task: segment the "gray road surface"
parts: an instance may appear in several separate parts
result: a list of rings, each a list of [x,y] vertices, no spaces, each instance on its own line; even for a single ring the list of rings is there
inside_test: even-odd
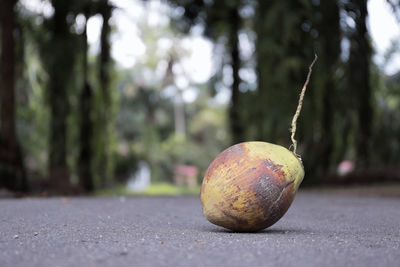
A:
[[[385,198],[338,196],[314,193],[300,193],[286,215],[276,224],[269,229],[259,233],[232,233],[209,223],[202,215],[199,200],[195,197],[164,197],[150,198],[146,197],[124,198],[115,197],[105,198],[68,198],[0,200],[0,267],[15,266],[203,266],[381,266],[400,267],[400,198]]]

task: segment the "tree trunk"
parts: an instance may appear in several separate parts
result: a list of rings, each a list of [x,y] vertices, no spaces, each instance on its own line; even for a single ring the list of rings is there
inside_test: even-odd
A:
[[[60,81],[53,76],[50,87],[50,100],[51,98],[50,107],[51,114],[50,125],[50,143],[49,166],[49,174],[52,181],[52,185],[58,189],[55,190],[61,189],[69,185],[69,171],[67,166],[66,157],[67,122],[66,122],[69,111],[69,104],[67,99],[66,88],[62,85],[58,86]]]
[[[323,79],[320,84],[322,92],[322,115],[320,144],[321,148],[320,163],[322,170],[320,174],[325,175],[329,170],[331,165],[334,146],[333,120],[334,110],[333,103],[337,87],[335,74],[340,58],[340,44],[341,40],[340,19],[340,13],[337,1],[320,1],[320,9],[321,19],[317,24],[317,28],[319,33],[320,53],[325,56],[320,59],[319,68],[321,72],[317,78]]]
[[[80,101],[80,110],[81,114],[80,127],[80,150],[78,166],[80,183],[82,187],[86,192],[90,192],[94,190],[92,167],[92,150],[91,141],[93,138],[93,123],[91,118],[92,106],[92,89],[90,84],[88,80],[88,57],[87,53],[88,49],[87,34],[87,27],[86,23],[88,19],[86,15],[85,29],[82,35],[84,44],[83,47],[83,86]]]
[[[356,97],[358,120],[356,143],[357,159],[359,165],[364,166],[368,164],[370,156],[370,143],[372,132],[373,109],[372,106],[372,91],[370,83],[370,69],[371,49],[368,37],[368,33],[366,21],[368,15],[367,6],[367,1],[361,0],[350,0],[348,10],[353,11],[355,23],[355,27],[350,38],[351,44],[349,62],[349,90],[352,89],[356,90]]]
[[[231,65],[232,69],[233,81],[231,91],[231,100],[229,110],[230,125],[233,143],[238,143],[244,141],[244,130],[241,119],[240,112],[240,90],[239,92],[240,79],[239,75],[240,65],[239,42],[238,35],[240,28],[240,18],[237,7],[231,9],[229,18],[230,22],[229,45],[231,57]]]
[[[372,132],[373,111],[372,104],[372,89],[370,83],[370,67],[371,49],[368,36],[366,21],[368,13],[367,8],[367,1],[358,1],[360,5],[360,18],[356,21],[358,36],[360,36],[359,46],[360,60],[360,70],[362,79],[363,89],[359,91],[359,129],[359,137],[357,145],[357,153],[361,164],[368,164],[370,159],[370,144]]]
[[[256,48],[257,77],[258,81],[257,98],[254,104],[258,111],[254,116],[257,124],[257,139],[289,146],[290,136],[288,129],[297,104],[301,81],[303,81],[307,73],[306,67],[312,58],[312,49],[299,49],[312,46],[310,34],[300,28],[310,20],[308,1],[265,1],[259,0],[255,18],[255,30],[257,37],[255,42]],[[309,135],[305,132],[310,130],[309,120],[299,119],[297,135]],[[303,116],[310,112],[309,98],[305,97]]]
[[[110,106],[111,99],[109,87],[110,85],[110,67],[111,62],[110,51],[110,39],[109,41],[111,29],[109,23],[110,17],[111,19],[112,6],[109,5],[107,0],[103,1],[100,9],[100,13],[103,19],[103,21],[100,39],[100,51],[99,76],[100,84],[106,108]]]
[[[257,1],[259,6],[256,12],[255,21],[255,31],[257,35],[256,44],[255,42],[256,50],[256,68],[258,81],[257,96],[257,101],[255,101],[255,111],[253,117],[257,118],[255,121],[256,134],[255,139],[259,141],[268,139],[268,141],[273,142],[270,135],[267,136],[266,126],[267,122],[266,108],[264,103],[267,102],[268,94],[268,88],[267,83],[265,78],[264,80],[264,72],[267,72],[268,67],[266,67],[267,63],[263,60],[268,57],[268,54],[265,47],[266,40],[266,34],[268,34],[268,29],[265,25],[265,21],[268,11],[271,7],[272,3],[265,1],[260,0]]]
[[[70,39],[69,24],[67,23],[68,7],[68,3],[61,0],[52,0],[55,11],[51,23],[49,23],[49,30],[52,35],[51,40],[43,52],[47,65],[50,80],[49,83],[50,122],[49,167],[50,185],[54,191],[62,193],[69,193],[70,189],[69,172],[66,159],[67,155],[67,119],[70,109],[67,92],[69,79],[72,72],[73,64],[73,59],[71,53],[72,47],[69,47]]]
[[[70,1],[58,0],[51,0],[54,10],[54,15],[44,24],[50,36],[49,40],[41,45],[42,58],[49,75],[48,99],[50,107],[50,111],[49,170],[49,187],[58,193],[74,193],[74,189],[70,182],[70,177],[67,161],[67,137],[68,131],[67,120],[70,113],[69,90],[75,77],[73,77],[76,57],[79,51],[75,35],[71,33],[71,28],[74,21],[69,18],[73,9],[73,5]]]
[[[176,87],[177,91],[174,97],[174,115],[175,131],[175,135],[178,136],[185,137],[186,135],[185,111],[184,102],[182,97],[182,93],[180,89],[177,88]]]
[[[27,185],[21,150],[19,144],[16,134],[15,117],[15,53],[14,49],[15,45],[14,32],[15,13],[14,9],[17,1],[13,0],[2,0],[1,3],[1,39],[2,43],[1,48],[1,59],[0,94],[0,111],[1,115],[0,140],[0,188],[3,187],[17,191],[23,191],[27,190]]]
[[[112,63],[110,53],[110,37],[111,29],[109,23],[112,12],[112,6],[109,5],[107,0],[103,0],[100,4],[99,12],[103,19],[100,40],[99,76],[100,86],[102,97],[102,116],[105,120],[100,125],[101,130],[99,134],[101,135],[100,145],[101,153],[98,166],[101,186],[105,187],[111,171],[110,163],[111,159],[111,147],[110,143],[111,133],[112,132],[110,128],[112,123],[113,116],[111,107],[112,103],[110,88],[110,71]]]

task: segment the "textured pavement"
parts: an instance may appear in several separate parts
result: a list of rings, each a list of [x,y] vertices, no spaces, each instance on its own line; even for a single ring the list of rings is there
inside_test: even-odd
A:
[[[300,192],[286,215],[272,227],[260,233],[233,233],[211,224],[202,216],[200,203],[198,197],[190,197],[76,198],[20,199],[0,200],[0,266],[146,266],[392,266],[400,266],[400,198],[388,198],[336,196],[329,194]]]

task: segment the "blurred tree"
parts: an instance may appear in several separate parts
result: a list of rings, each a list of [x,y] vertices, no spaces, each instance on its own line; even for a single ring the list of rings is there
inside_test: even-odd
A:
[[[392,168],[396,166],[400,166],[400,142],[399,138],[400,134],[400,71],[392,75],[385,75],[381,73],[377,67],[374,67],[372,72],[373,78],[373,85],[376,85],[379,89],[376,93],[376,106],[377,110],[375,115],[374,126],[373,146],[374,148],[373,153],[371,153],[371,162],[372,164],[387,168]]]
[[[100,38],[100,51],[98,67],[99,67],[98,74],[99,85],[101,90],[101,108],[99,108],[99,119],[96,125],[96,132],[99,136],[99,158],[96,165],[96,168],[100,177],[100,185],[104,187],[107,183],[107,180],[111,179],[113,171],[112,148],[112,144],[114,121],[113,99],[111,89],[111,75],[113,64],[110,54],[110,33],[111,35],[110,19],[112,14],[113,6],[108,3],[108,0],[99,0],[97,10],[103,20]]]
[[[318,115],[312,123],[313,124],[312,131],[306,131],[310,137],[304,139],[310,143],[308,149],[314,150],[313,156],[304,156],[312,167],[313,165],[311,177],[318,178],[325,175],[330,171],[333,161],[333,155],[335,148],[335,135],[340,136],[340,133],[335,132],[335,106],[337,97],[338,85],[337,71],[340,66],[341,45],[342,35],[340,25],[340,10],[338,1],[319,1],[314,3],[313,20],[312,18],[313,28],[317,34],[315,41],[315,45],[316,53],[320,55],[318,62],[313,73],[313,83],[308,94],[313,97],[312,104],[312,108]],[[302,127],[307,127],[310,123],[305,122]],[[312,140],[316,140],[314,146]]]
[[[241,66],[240,54],[239,49],[239,32],[241,28],[241,19],[239,14],[239,10],[240,6],[237,4],[229,7],[229,18],[227,22],[229,26],[229,34],[228,32],[229,39],[228,44],[230,52],[232,72],[232,77],[233,79],[231,89],[231,98],[229,110],[229,119],[233,143],[237,143],[245,141],[245,131],[241,115],[240,92],[239,88],[241,81],[239,73]]]
[[[92,101],[93,90],[88,78],[88,51],[87,28],[87,22],[90,16],[90,7],[86,5],[84,12],[85,20],[84,29],[82,34],[83,52],[83,86],[80,98],[80,138],[80,147],[78,168],[80,183],[84,190],[87,192],[93,191],[94,187],[93,180],[93,174],[92,165],[93,151],[92,144],[93,134],[92,107]]]
[[[70,112],[70,107],[68,91],[72,78],[75,63],[79,47],[76,37],[74,37],[70,30],[75,20],[74,14],[72,13],[74,1],[52,0],[52,4],[54,8],[54,15],[45,22],[44,25],[48,34],[48,39],[41,43],[41,52],[44,64],[49,76],[48,90],[50,109],[50,132],[49,175],[51,183],[55,190],[64,191],[68,191],[70,187],[70,173],[67,164],[67,118]]]
[[[83,87],[80,98],[80,155],[77,163],[79,170],[80,181],[85,191],[92,191],[96,186],[104,187],[111,182],[112,171],[111,152],[114,115],[113,106],[113,97],[110,90],[111,82],[112,61],[110,54],[110,37],[111,29],[109,23],[112,13],[113,6],[109,4],[107,0],[91,1],[81,2],[80,10],[83,14],[85,18],[85,23],[82,35],[83,41],[83,63],[82,67],[83,73]],[[87,30],[87,21],[93,16],[99,14],[103,19],[100,38],[100,51],[97,61],[96,68],[90,68],[88,51]],[[94,74],[92,78],[97,79],[96,82],[90,82],[90,73]],[[92,69],[97,71],[90,71]]]
[[[357,117],[355,140],[356,145],[357,159],[360,166],[365,166],[369,163],[370,155],[373,120],[372,91],[370,80],[371,56],[372,52],[366,22],[368,14],[367,7],[367,1],[361,0],[349,0],[344,6],[348,15],[354,21],[355,26],[349,29],[350,51],[349,58],[347,63],[346,80],[347,82],[346,87],[348,92],[355,91],[355,105]]]
[[[266,1],[258,0],[257,11],[255,21],[255,30],[257,35],[256,44],[256,53],[258,84],[258,97],[257,102],[253,107],[257,109],[255,114],[258,131],[255,139],[281,144],[287,145],[289,140],[288,126],[294,113],[301,84],[304,79],[309,62],[311,62],[313,56],[313,52],[310,34],[310,15],[311,1]],[[305,98],[305,106],[308,105],[309,100]],[[307,120],[312,121],[312,115]]]
[[[229,122],[232,138],[232,143],[237,143],[245,140],[245,128],[242,116],[241,99],[241,93],[239,89],[241,83],[241,79],[239,74],[242,64],[240,56],[239,41],[239,33],[242,28],[242,18],[240,15],[240,10],[244,5],[248,5],[252,1],[234,0],[212,1],[194,0],[190,1],[170,0],[170,2],[184,8],[183,19],[179,18],[178,26],[187,31],[192,27],[200,24],[205,27],[204,34],[216,43],[221,43],[225,46],[226,60],[224,55],[222,55],[223,60],[220,67],[222,71],[224,66],[229,65],[232,71],[231,96],[229,107]]]
[[[27,183],[21,150],[16,132],[15,121],[15,69],[16,65],[15,58],[15,41],[14,37],[15,25],[15,10],[16,0],[3,0],[0,2],[1,40],[0,91],[0,114],[1,118],[0,137],[0,188],[3,187],[13,190],[20,191],[27,191]]]

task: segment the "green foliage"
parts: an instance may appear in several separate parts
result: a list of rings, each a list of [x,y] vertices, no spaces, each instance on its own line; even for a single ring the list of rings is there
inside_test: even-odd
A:
[[[158,195],[165,196],[170,196],[193,195],[198,195],[200,192],[200,186],[193,188],[181,187],[175,186],[169,183],[156,183],[151,185],[145,190],[141,192],[134,192],[128,190],[126,186],[121,186],[113,187],[108,189],[100,190],[95,195],[104,196],[154,196]]]
[[[126,177],[135,170],[135,161],[144,160],[150,164],[153,182],[167,181],[172,182],[173,171],[176,164],[189,164],[198,167],[201,174],[205,171],[211,160],[229,144],[229,137],[226,131],[226,116],[223,107],[216,107],[208,106],[207,90],[203,90],[203,94],[192,104],[186,108],[186,118],[188,122],[186,137],[175,135],[173,124],[173,110],[171,100],[160,97],[152,90],[132,86],[128,81],[122,91],[119,105],[118,128],[119,142],[122,147],[129,148],[125,156],[119,154],[117,162],[117,169]],[[132,113],[132,106],[137,107],[136,111]],[[121,176],[119,180],[124,180]]]
[[[289,140],[288,129],[292,117],[295,110],[299,91],[307,70],[306,66],[310,63],[313,55],[312,44],[312,38],[309,31],[303,30],[302,26],[308,23],[311,6],[309,1],[279,1],[275,2],[259,1],[257,9],[256,24],[257,41],[256,43],[257,55],[258,87],[258,97],[263,100],[258,102],[257,110],[255,110],[255,116],[260,117],[261,122],[254,126],[258,128],[257,139],[287,145]],[[280,31],[276,30],[277,25],[279,25]],[[306,98],[305,106],[309,105]]]
[[[17,129],[24,153],[28,176],[32,185],[52,175],[48,166],[62,166],[69,184],[79,185],[78,171],[82,163],[79,157],[82,146],[80,138],[82,116],[88,115],[93,123],[93,135],[90,139],[91,155],[91,171],[95,188],[115,187],[126,182],[135,172],[139,161],[146,161],[151,169],[152,182],[158,183],[147,190],[144,194],[183,194],[187,190],[166,185],[172,181],[176,164],[194,165],[199,171],[199,180],[213,158],[234,141],[247,140],[262,140],[290,147],[289,126],[297,105],[298,95],[315,51],[320,57],[314,69],[298,125],[299,152],[303,157],[309,181],[317,181],[335,173],[338,163],[345,159],[361,162],[359,159],[379,167],[398,166],[400,143],[400,74],[387,75],[383,72],[384,66],[376,66],[371,61],[373,53],[365,24],[367,14],[364,1],[316,1],[306,0],[284,1],[238,0],[233,1],[169,0],[170,23],[153,26],[146,15],[135,19],[146,53],[138,56],[132,69],[122,69],[111,58],[112,37],[111,17],[114,9],[106,0],[92,1],[75,1],[53,0],[54,14],[47,16],[30,13],[22,4],[18,5],[17,48]],[[190,53],[180,42],[193,30],[199,30],[215,44],[214,73],[209,83],[197,84],[190,79],[191,73],[178,73],[183,61]],[[83,15],[89,18],[99,13],[104,19],[98,54],[88,56],[88,65],[84,66],[84,49],[81,30],[76,20]],[[81,114],[80,106],[82,89],[85,77],[92,87],[90,114]],[[229,104],[216,102],[215,95],[228,88],[233,92]],[[384,64],[388,64],[400,47],[395,40],[385,56]],[[198,96],[192,103],[179,101],[186,90],[193,90]],[[175,82],[179,75],[187,80],[188,86],[179,87]],[[247,80],[245,72],[256,72],[257,78]],[[388,1],[397,13],[399,1]],[[363,153],[362,147],[374,147],[373,153]],[[342,51],[342,41],[347,41],[350,46]],[[353,21],[356,26],[346,25],[346,18]],[[160,47],[160,41],[167,41],[167,48]],[[145,9],[150,2],[139,2]],[[125,189],[116,189],[125,194]]]
[[[30,41],[31,36],[27,35],[26,38],[27,43],[25,48],[24,59],[25,64],[23,68],[23,72],[22,79],[18,79],[17,86],[17,98],[20,103],[17,110],[17,126],[19,135],[25,156],[25,162],[27,169],[28,178],[40,178],[46,175],[48,143],[49,131],[48,127],[49,115],[49,110],[46,105],[46,90],[43,82],[47,80],[47,75],[44,70],[34,45]]]
[[[400,156],[398,152],[400,148],[399,135],[400,137],[400,73],[388,76],[384,76],[380,74],[378,69],[374,67],[373,73],[376,78],[373,84],[375,85],[376,105],[376,111],[374,123],[374,134],[372,144],[374,148],[374,152],[372,155],[372,160],[373,164],[383,166],[387,165],[392,166],[396,166],[400,161]]]

